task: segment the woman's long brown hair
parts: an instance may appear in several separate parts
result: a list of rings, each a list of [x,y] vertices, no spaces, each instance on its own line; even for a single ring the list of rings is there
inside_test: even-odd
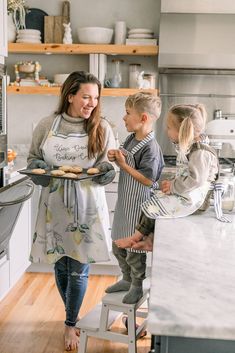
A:
[[[97,154],[101,153],[104,147],[104,130],[101,125],[100,104],[100,100],[101,86],[100,82],[94,75],[84,71],[75,71],[68,76],[61,88],[61,92],[59,105],[56,113],[58,114],[67,113],[70,104],[68,99],[70,95],[76,95],[80,88],[81,84],[91,83],[92,84],[97,84],[99,93],[97,106],[93,110],[89,119],[84,120],[84,124],[85,130],[88,134],[88,157],[91,158],[95,157]]]

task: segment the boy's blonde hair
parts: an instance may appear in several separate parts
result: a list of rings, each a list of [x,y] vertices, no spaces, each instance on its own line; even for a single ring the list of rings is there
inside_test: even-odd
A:
[[[137,93],[129,96],[126,101],[125,103],[125,107],[128,108],[133,108],[139,113],[145,113],[149,114],[152,118],[157,119],[160,117],[161,109],[161,101],[160,97],[152,93],[148,92],[139,92]]]
[[[179,148],[182,153],[187,153],[195,139],[200,136],[203,132],[205,128],[207,117],[205,106],[202,104],[194,104],[196,105],[188,104],[184,104],[180,105],[176,105],[170,108],[169,113],[173,114],[175,118],[173,123],[175,123],[175,127],[179,130]]]

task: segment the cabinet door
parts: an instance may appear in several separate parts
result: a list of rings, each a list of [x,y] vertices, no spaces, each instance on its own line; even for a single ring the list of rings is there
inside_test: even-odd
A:
[[[177,0],[179,1],[171,0],[162,0],[161,3],[161,12],[172,13],[221,13],[221,14],[225,13],[230,14],[235,13],[235,4],[234,0],[195,0],[191,1],[187,0]]]
[[[29,200],[24,203],[17,220],[10,240],[9,247],[10,271],[10,286],[13,286],[30,264],[29,259],[30,244],[31,232],[30,209],[31,201]]]
[[[7,260],[7,256],[4,256],[0,261],[0,301],[6,295],[9,290],[10,285],[9,280],[9,260]]]
[[[0,0],[0,56],[7,56],[7,0]]]

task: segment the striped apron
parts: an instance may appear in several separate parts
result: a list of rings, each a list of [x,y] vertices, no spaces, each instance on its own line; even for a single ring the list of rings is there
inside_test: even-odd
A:
[[[120,238],[127,237],[133,234],[135,230],[137,224],[141,213],[141,204],[145,201],[150,198],[151,188],[142,184],[136,180],[130,175],[122,170],[120,170],[120,174],[118,188],[118,199],[116,204],[113,223],[111,235],[112,236],[112,240],[116,240]],[[129,136],[124,143],[119,147],[124,153],[126,157],[126,163],[131,167],[136,169],[135,163],[134,156],[144,145],[154,138],[154,134],[152,131],[129,152],[122,147],[127,143],[133,138],[133,134]]]

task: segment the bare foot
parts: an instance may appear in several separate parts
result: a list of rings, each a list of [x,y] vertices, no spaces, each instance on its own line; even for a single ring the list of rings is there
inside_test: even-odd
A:
[[[147,236],[143,238],[143,240],[136,243],[131,247],[136,250],[141,250],[152,251],[153,249],[153,238],[151,236]]]
[[[78,336],[79,338],[80,334],[80,328],[76,327],[75,326],[75,330],[76,336]]]
[[[75,329],[77,337],[78,336],[80,336],[80,328],[78,327],[77,326],[78,321],[79,323],[80,317],[78,317],[76,321]]]
[[[122,238],[115,241],[114,241],[117,246],[117,247],[124,248],[130,248],[132,247],[143,238],[143,234],[138,231],[134,231],[136,232],[131,236],[126,238]]]
[[[66,351],[70,351],[74,350],[78,348],[78,344],[79,342],[78,337],[76,333],[76,328],[72,326],[69,326],[65,325],[65,331],[64,335],[65,339],[65,347]]]
[[[127,237],[129,238],[122,238],[114,241],[117,247],[122,248],[130,248],[135,244],[137,243],[130,238],[132,237]]]

